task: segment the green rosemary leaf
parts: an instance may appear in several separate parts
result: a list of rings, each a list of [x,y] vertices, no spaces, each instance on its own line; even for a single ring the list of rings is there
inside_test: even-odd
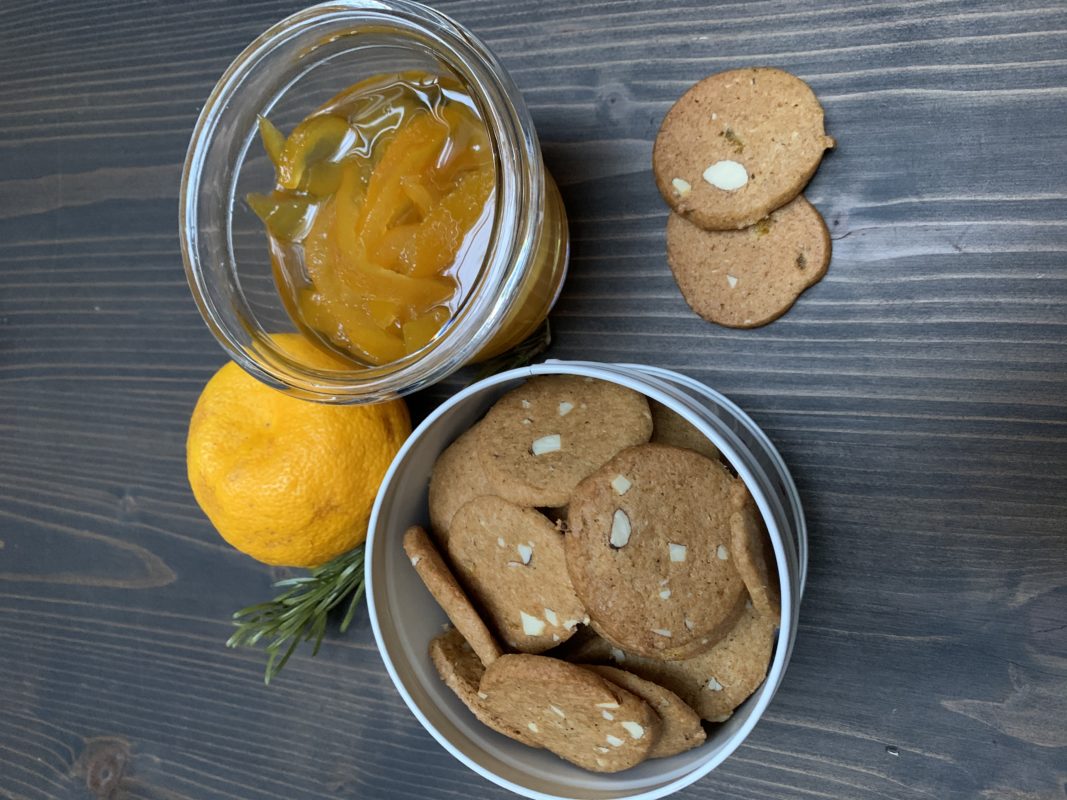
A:
[[[310,640],[312,632],[314,635],[314,643],[312,652],[312,656],[317,656],[323,640],[326,629],[324,616],[316,618],[316,622],[308,633],[308,637]]]
[[[359,602],[362,598],[364,593],[364,586],[362,584],[353,594],[345,614],[340,624],[339,629],[341,633],[346,632],[354,617],[354,614]]]
[[[314,578],[307,576],[301,576],[287,579],[275,582],[274,586],[277,588],[300,585],[314,582]]]
[[[273,678],[282,670],[295,650],[295,649],[300,640],[294,637],[282,656],[279,659],[279,649],[269,650],[270,656],[265,673],[264,683],[268,685]]]
[[[234,613],[232,618],[236,629],[227,641],[227,647],[254,647],[263,641],[270,642],[264,647],[268,656],[264,677],[266,685],[281,671],[301,641],[313,643],[312,655],[317,654],[325,637],[330,611],[347,601],[348,605],[340,626],[341,632],[346,631],[354,616],[355,610],[364,593],[363,574],[364,549],[362,545],[311,571],[310,575],[276,581],[274,588],[285,590],[269,601],[246,607]]]
[[[259,615],[272,607],[272,603],[261,603],[244,608],[234,613],[232,617],[235,621],[250,616]]]

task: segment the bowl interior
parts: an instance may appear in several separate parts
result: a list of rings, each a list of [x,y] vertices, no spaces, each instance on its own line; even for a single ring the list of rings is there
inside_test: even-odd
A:
[[[649,760],[625,772],[608,775],[591,774],[544,751],[531,749],[481,725],[440,679],[427,653],[429,641],[441,632],[448,620],[413,570],[402,549],[401,540],[406,528],[416,523],[428,527],[427,488],[434,461],[447,446],[482,417],[496,399],[525,380],[511,372],[471,387],[441,406],[419,428],[397,456],[379,494],[372,520],[368,550],[368,604],[383,658],[397,688],[417,718],[446,749],[484,777],[528,797],[585,800],[605,798],[655,798],[679,789],[697,770],[702,775],[728,755],[747,734],[775,690],[777,682],[769,680],[724,723],[712,727],[705,745],[670,758]],[[775,529],[771,537],[782,564],[781,538]],[[780,639],[771,663],[783,668]],[[528,375],[544,371],[544,365],[524,370]]]

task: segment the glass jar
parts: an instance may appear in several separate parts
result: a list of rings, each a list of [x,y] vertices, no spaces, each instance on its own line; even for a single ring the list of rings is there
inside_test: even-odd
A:
[[[409,393],[440,380],[465,364],[504,352],[537,330],[559,295],[568,261],[567,222],[559,193],[544,167],[533,123],[518,90],[494,55],[477,38],[441,13],[407,0],[343,0],[310,7],[280,22],[257,38],[228,68],[208,98],[194,130],[182,177],[179,226],[188,283],[206,324],[234,360],[252,374],[276,387],[304,398],[337,403],[378,402]],[[463,83],[478,106],[494,150],[496,170],[495,205],[489,243],[481,269],[451,321],[428,346],[402,359],[382,366],[345,366],[329,371],[302,361],[271,334],[298,332],[275,285],[263,224],[242,198],[273,186],[273,166],[258,144],[257,117],[262,114],[283,128],[290,128],[343,89],[374,74],[421,70],[451,75]]]

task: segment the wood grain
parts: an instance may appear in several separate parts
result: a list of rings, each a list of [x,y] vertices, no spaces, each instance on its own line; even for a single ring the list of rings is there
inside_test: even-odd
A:
[[[811,568],[796,651],[783,688],[745,746],[682,798],[1063,800],[1067,787],[1067,10],[1060,1],[611,2],[455,0],[437,4],[489,42],[524,91],[570,214],[574,248],[570,276],[554,316],[554,357],[646,362],[690,373],[739,401],[776,442],[797,477],[812,533]],[[315,659],[299,655],[270,689],[262,687],[260,655],[224,649],[230,611],[266,595],[273,573],[226,548],[197,509],[184,479],[184,428],[200,387],[223,360],[188,295],[178,253],[176,196],[181,162],[199,107],[228,62],[261,30],[299,6],[292,2],[92,2],[8,2],[0,19],[0,560],[0,797],[13,799],[434,798],[508,796],[455,763],[407,713],[380,664],[364,612]],[[663,113],[690,83],[718,69],[766,63],[808,79],[825,104],[829,131],[840,142],[806,191],[832,228],[835,254],[828,276],[773,326],[742,332],[708,326],[688,311],[664,264],[662,207],[649,174],[651,144]],[[422,414],[470,378],[456,376],[411,401]]]

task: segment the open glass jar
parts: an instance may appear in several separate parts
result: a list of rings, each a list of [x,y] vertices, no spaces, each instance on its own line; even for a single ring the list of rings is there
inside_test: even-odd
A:
[[[182,178],[179,226],[187,279],[206,324],[235,361],[259,379],[304,398],[337,403],[378,402],[409,393],[436,382],[467,363],[493,356],[521,342],[541,324],[558,296],[566,270],[568,254],[567,223],[559,193],[544,168],[536,135],[522,97],[494,55],[475,37],[452,20],[424,6],[404,0],[341,0],[308,8],[280,22],[257,38],[229,67],[208,98],[194,131]],[[412,70],[443,74],[462,83],[486,127],[495,162],[494,204],[485,258],[449,322],[427,346],[396,361],[379,366],[339,363],[338,369],[323,369],[319,360],[313,365],[291,352],[272,334],[300,332],[275,284],[263,224],[243,198],[273,184],[273,166],[258,144],[257,119],[262,114],[285,129],[293,126],[340,91],[370,76]]]

